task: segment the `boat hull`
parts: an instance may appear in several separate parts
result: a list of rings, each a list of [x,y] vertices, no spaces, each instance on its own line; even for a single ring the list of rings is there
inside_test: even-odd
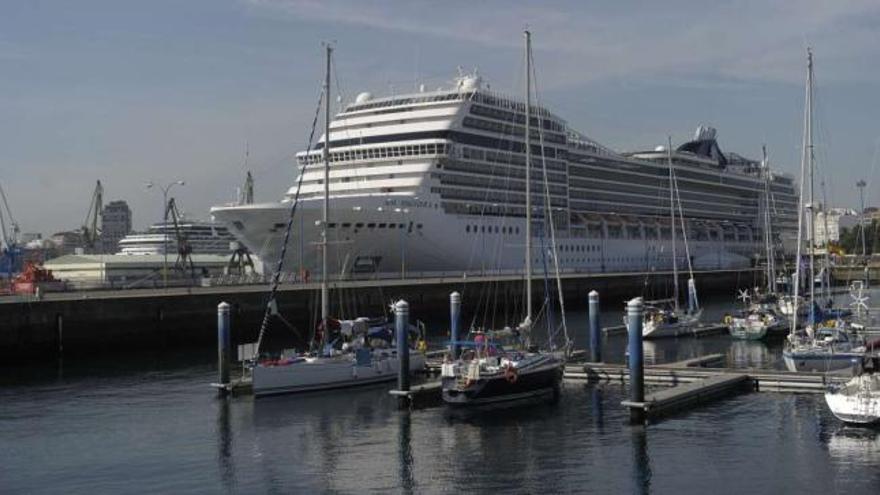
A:
[[[729,332],[732,337],[739,340],[761,340],[766,337],[768,330],[768,326],[740,326],[734,325],[729,328]]]
[[[696,327],[698,326],[700,321],[701,311],[691,315],[683,315],[674,323],[646,321],[643,326],[643,339],[671,338],[681,336],[692,336]]]
[[[547,398],[554,399],[558,397],[563,373],[563,362],[553,359],[548,362],[529,369],[520,371],[515,381],[511,381],[502,373],[497,373],[480,378],[467,386],[463,386],[457,377],[443,377],[442,400],[449,406],[455,408],[488,406],[503,403],[543,399]]]
[[[863,375],[854,378],[844,386],[837,389],[826,392],[825,398],[831,412],[839,419],[847,423],[864,425],[880,423],[880,378],[872,375]]]
[[[342,356],[335,358],[321,358],[312,362],[304,361],[282,366],[255,366],[252,370],[253,392],[256,397],[272,395],[317,391],[360,386],[392,381],[398,376],[399,362],[396,354],[389,353],[388,355],[359,366],[351,356]],[[414,373],[423,370],[425,366],[425,356],[421,353],[410,353],[410,372]]]
[[[850,369],[854,371],[858,369],[860,365],[863,353],[847,352],[836,353],[814,352],[809,351],[801,352],[783,351],[783,358],[786,368],[790,371],[800,371],[823,372]]]

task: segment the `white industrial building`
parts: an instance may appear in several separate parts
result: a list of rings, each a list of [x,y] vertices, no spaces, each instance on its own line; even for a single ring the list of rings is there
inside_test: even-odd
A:
[[[116,255],[85,255],[73,254],[63,256],[47,261],[43,266],[51,271],[56,279],[65,280],[75,287],[83,288],[94,287],[159,287],[164,285],[163,267],[167,267],[167,277],[168,285],[183,285],[193,283],[189,268],[185,272],[175,268],[176,256],[149,255],[136,256]],[[229,257],[218,255],[192,255],[196,281],[200,281],[204,278],[221,276],[229,261]]]

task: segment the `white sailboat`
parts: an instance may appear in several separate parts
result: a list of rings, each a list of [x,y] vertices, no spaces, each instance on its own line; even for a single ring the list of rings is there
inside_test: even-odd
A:
[[[319,344],[317,352],[307,353],[295,353],[277,358],[261,359],[258,355],[249,363],[254,396],[323,390],[372,384],[395,380],[400,366],[400,359],[393,344],[394,334],[392,323],[384,320],[374,321],[364,318],[339,322],[329,317],[329,297],[327,251],[327,232],[329,204],[330,132],[330,79],[332,48],[329,44],[326,48],[326,75],[323,94],[324,112],[324,144],[323,149],[324,181],[324,199],[321,231],[322,235],[321,319]],[[284,259],[281,255],[275,274],[275,281],[257,347],[258,353],[269,316],[278,312],[273,300]],[[412,349],[409,359],[410,373],[423,370],[425,366],[425,353]],[[292,211],[289,217],[282,254],[286,246],[294,215]],[[298,190],[290,208],[295,209],[298,197]]]
[[[866,425],[880,422],[880,375],[873,373],[866,373],[853,378],[843,385],[830,388],[825,394],[826,402],[833,414],[842,421],[853,424]]]
[[[784,317],[776,311],[775,305],[778,301],[775,268],[775,258],[770,207],[771,199],[770,183],[771,179],[766,149],[766,146],[763,150],[762,170],[765,180],[765,185],[762,216],[764,224],[764,236],[766,265],[766,292],[761,291],[756,287],[752,296],[743,290],[740,297],[746,305],[742,313],[730,318],[729,333],[734,338],[742,340],[762,340],[770,330],[783,328],[786,321]]]
[[[843,322],[839,320],[830,325],[815,321],[815,253],[814,229],[815,225],[814,206],[814,155],[812,134],[813,60],[812,53],[808,48],[808,62],[803,150],[801,169],[801,193],[799,203],[798,238],[792,312],[790,330],[783,353],[783,358],[787,368],[792,371],[816,371],[853,370],[858,369],[866,349],[863,342],[856,336],[848,333]],[[810,320],[804,331],[799,332],[797,327],[800,300],[798,296],[801,282],[801,251],[803,247],[803,228],[805,212],[808,217],[807,244],[809,251],[809,306]],[[808,185],[808,200],[805,205],[803,191],[805,181]]]
[[[674,168],[672,161],[672,149],[671,138],[668,138],[667,159],[669,170],[671,242],[674,293],[671,301],[647,301],[645,308],[645,318],[643,328],[643,337],[647,339],[653,338],[672,337],[691,334],[700,321],[702,310],[699,306],[685,224],[681,209],[681,200],[678,191]],[[686,311],[682,311],[679,305],[678,265],[676,243],[676,204],[678,204],[679,215],[689,274],[688,283],[688,307]],[[665,304],[669,302],[673,303],[671,308]]]

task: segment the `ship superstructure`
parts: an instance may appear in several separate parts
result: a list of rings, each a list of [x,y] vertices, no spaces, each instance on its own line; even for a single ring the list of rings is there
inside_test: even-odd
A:
[[[479,76],[462,76],[451,89],[380,98],[364,93],[335,116],[330,126],[330,213],[327,228],[332,278],[366,272],[399,273],[413,275],[522,272],[525,223],[525,177],[524,102],[484,88]],[[534,261],[541,264],[548,245],[543,219],[548,198],[553,210],[561,266],[567,271],[614,272],[665,269],[671,266],[668,165],[666,149],[620,154],[591,140],[543,107],[531,106],[531,128]],[[796,227],[797,200],[792,179],[787,175],[768,172],[759,162],[719,150],[714,129],[700,127],[693,140],[678,147],[672,155],[693,266],[699,269],[747,268],[764,248],[759,209],[766,179],[771,181],[776,236],[784,237]],[[313,149],[296,154],[299,166],[305,168],[292,241],[285,266],[319,275],[320,210],[324,192],[322,154],[326,136]],[[232,234],[265,262],[277,261],[295,187],[280,202],[213,207],[212,216],[228,225]]]
[[[232,253],[231,244],[235,242],[235,238],[230,234],[225,225],[213,222],[195,221],[186,220],[179,222],[177,231],[173,222],[161,222],[151,225],[146,233],[131,233],[119,241],[119,255],[160,255],[166,252],[170,254],[177,254],[177,234],[185,237],[188,245],[192,248],[192,254],[209,254],[226,255]]]

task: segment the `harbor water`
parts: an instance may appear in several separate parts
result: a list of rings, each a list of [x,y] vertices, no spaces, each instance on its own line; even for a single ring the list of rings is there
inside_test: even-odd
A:
[[[628,395],[625,385],[614,383],[591,385],[581,381],[565,381],[561,402],[454,417],[440,407],[401,412],[387,392],[390,385],[343,391],[253,399],[247,396],[220,400],[209,384],[216,379],[215,354],[209,350],[124,355],[38,363],[1,369],[0,389],[0,492],[5,493],[443,493],[503,491],[509,493],[880,493],[880,430],[845,427],[830,414],[820,394],[751,393],[734,396],[645,426],[631,426],[620,402]],[[730,366],[780,367],[781,343],[733,342],[725,334],[697,339],[666,340],[645,345],[645,359],[666,362],[717,352],[724,353]],[[579,343],[587,342],[585,308],[575,308],[569,320]],[[611,336],[604,341],[607,361],[621,361],[625,337]],[[727,301],[709,302],[706,319],[719,318]],[[619,324],[621,311],[606,311],[609,324]]]

